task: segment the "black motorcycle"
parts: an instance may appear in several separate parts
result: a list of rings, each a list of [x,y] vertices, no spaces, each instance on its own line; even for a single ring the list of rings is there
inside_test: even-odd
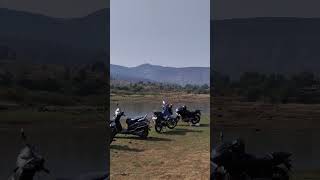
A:
[[[36,173],[43,172],[47,173],[48,174],[50,173],[48,169],[46,169],[44,165],[45,161],[43,157],[35,151],[34,147],[27,143],[26,141],[27,139],[23,130],[22,128],[21,135],[23,142],[24,140],[25,146],[21,151],[17,158],[16,167],[14,170],[13,174],[9,177],[9,180],[32,180]]]
[[[172,116],[164,117],[162,112],[156,111],[153,114],[152,120],[154,121],[155,127],[156,132],[160,133],[164,130],[162,129],[168,127],[170,129],[172,129],[176,127],[177,123],[177,118]]]
[[[194,125],[200,122],[201,116],[201,111],[199,110],[191,111],[187,110],[186,106],[181,106],[176,109],[177,119],[180,120],[180,119],[185,122],[190,122]]]
[[[127,129],[124,129],[121,124],[120,120],[122,116],[125,116],[124,112],[119,111],[117,108],[115,116],[111,121],[110,124],[111,136],[110,141],[110,145],[112,141],[116,134],[120,133],[121,134],[130,134],[138,136],[142,138],[147,138],[150,130],[149,125],[149,120],[147,119],[147,115],[135,118],[128,118],[126,119]]]
[[[86,173],[81,175],[74,178],[57,178],[54,180],[109,180],[110,178],[109,173],[101,172],[89,172],[91,173]]]
[[[211,180],[245,180],[249,179],[262,178],[276,180],[289,180],[289,172],[291,169],[291,159],[290,161],[291,154],[286,152],[274,152],[263,157],[257,157],[253,155],[246,153],[244,149],[244,143],[238,139],[231,143],[223,143],[220,145],[213,151],[211,159],[211,165],[212,169]]]

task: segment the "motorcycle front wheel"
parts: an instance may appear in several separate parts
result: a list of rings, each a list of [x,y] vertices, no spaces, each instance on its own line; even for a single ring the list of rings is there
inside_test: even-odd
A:
[[[156,132],[161,133],[162,133],[163,126],[159,123],[157,123],[156,122],[155,127]]]

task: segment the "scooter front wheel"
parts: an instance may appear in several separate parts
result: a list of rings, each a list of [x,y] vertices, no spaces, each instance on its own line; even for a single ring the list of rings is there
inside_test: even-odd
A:
[[[114,129],[110,130],[112,131],[110,136],[109,143],[110,144],[113,142],[115,137],[116,133]]]
[[[139,137],[146,139],[148,137],[149,133],[149,129],[147,127],[143,132],[141,136]]]

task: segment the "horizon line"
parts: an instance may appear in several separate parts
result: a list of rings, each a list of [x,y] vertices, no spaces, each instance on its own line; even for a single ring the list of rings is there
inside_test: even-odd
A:
[[[68,20],[82,18],[89,16],[90,16],[90,15],[103,10],[109,9],[109,7],[107,7],[99,9],[92,11],[91,12],[84,15],[78,16],[69,16],[65,17],[64,15],[64,17],[48,15],[43,13],[31,11],[25,10],[19,10],[19,9],[3,7],[4,8],[0,8],[0,10],[3,9],[8,11],[12,11],[34,15],[42,16],[55,19],[61,19]]]
[[[223,18],[212,18],[211,16],[210,21],[217,21],[232,20],[236,20],[253,19],[265,19],[269,18],[272,19],[270,18],[279,19],[320,19],[320,17],[305,17],[289,16],[254,16],[250,17],[239,17]]]
[[[118,64],[110,63],[110,65],[114,65],[121,66],[129,68],[133,68],[138,67],[144,65],[158,66],[162,67],[175,68],[210,68],[210,66],[183,66],[179,67],[175,66],[168,66],[156,64],[146,63],[141,64],[132,66],[122,65]]]

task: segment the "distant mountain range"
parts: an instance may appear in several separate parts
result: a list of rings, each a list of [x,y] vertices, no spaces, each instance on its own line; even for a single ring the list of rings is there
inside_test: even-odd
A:
[[[0,47],[4,47],[14,49],[16,54],[16,59],[20,61],[28,61],[44,63],[76,63],[87,62],[105,59],[109,53],[109,9],[103,9],[88,15],[84,17],[67,19],[58,18],[54,18],[42,15],[0,8],[0,20],[1,24],[0,33]]]
[[[319,76],[320,62],[320,19],[316,18],[306,19],[308,18],[253,18],[249,19],[213,20],[211,24],[211,40],[214,44],[211,48],[214,63],[214,69],[219,72],[228,75],[232,78],[238,78],[241,73],[248,71],[253,71],[265,73],[282,73],[287,75],[303,71],[316,72]]]
[[[213,44],[211,48],[213,67],[216,71],[230,76],[237,79],[241,73],[248,71],[256,71],[266,73],[270,73],[274,72],[286,74],[290,74],[303,71],[308,71],[320,73],[320,18],[278,18],[260,18],[217,20],[212,21],[211,26],[211,36]],[[61,63],[65,64],[86,63],[96,61],[105,61],[110,54],[109,35],[109,9],[103,9],[83,17],[70,19],[54,18],[42,15],[0,8],[0,60],[7,57],[20,61],[46,63]],[[150,73],[143,66],[134,68],[124,68],[125,71],[141,70],[145,78],[151,80],[164,80],[173,79],[173,75],[177,75],[177,80],[170,80],[185,82],[189,81],[199,83],[206,82],[202,77],[201,68],[183,69],[168,68],[155,66]],[[163,74],[160,69],[165,69],[167,74]],[[128,73],[121,73],[120,78]],[[199,74],[196,78],[192,78],[195,74]],[[118,67],[119,71],[124,69]]]
[[[183,85],[190,84],[201,85],[206,84],[210,84],[210,67],[184,67],[182,68],[166,67],[155,65],[147,64],[143,64],[139,66],[135,67],[127,67],[116,65],[110,64],[110,70],[111,78],[121,80],[125,80],[134,82],[141,81],[158,82],[178,84]]]

